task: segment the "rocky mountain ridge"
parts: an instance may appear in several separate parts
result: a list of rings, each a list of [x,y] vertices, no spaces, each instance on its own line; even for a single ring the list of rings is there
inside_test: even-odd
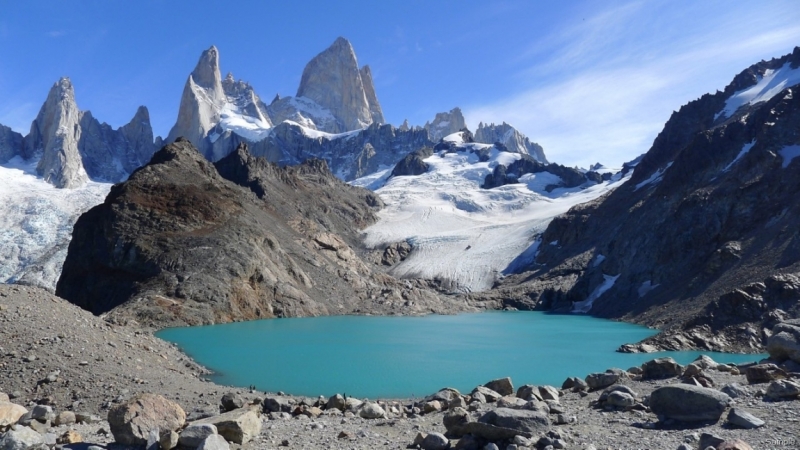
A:
[[[75,100],[74,88],[69,78],[62,78],[52,86],[36,118],[31,125],[30,133],[25,137],[6,127],[0,127],[0,164],[7,162],[16,155],[28,161],[38,160],[37,173],[51,184],[61,188],[73,188],[82,186],[88,180],[115,182],[125,179],[128,174],[145,163],[156,150],[148,110],[141,105],[129,123],[116,130],[94,118],[90,111],[80,111]]]
[[[107,313],[112,320],[131,321],[158,326],[191,325],[275,317],[309,316],[379,311],[383,314],[414,314],[464,309],[464,303],[456,305],[434,293],[426,283],[410,280],[398,281],[359,258],[358,229],[375,221],[374,211],[383,204],[372,192],[345,184],[331,174],[323,160],[309,160],[298,166],[282,168],[250,154],[245,146],[214,164],[205,159],[187,140],[181,139],[157,152],[149,164],[134,172],[126,182],[115,185],[104,202],[78,218],[56,294],[96,314]]]
[[[796,85],[800,80],[800,47],[790,55],[753,65],[735,77],[725,90],[688,103],[671,117],[649,151],[640,160],[627,183],[599,199],[578,206],[552,221],[543,235],[543,243],[534,262],[522,274],[506,279],[489,297],[522,307],[562,311],[584,311],[598,316],[637,321],[666,330],[643,345],[624,347],[628,351],[693,348],[712,350],[762,351],[774,323],[800,315],[800,205],[797,200],[800,146],[800,106]],[[757,101],[742,101],[743,96]]]

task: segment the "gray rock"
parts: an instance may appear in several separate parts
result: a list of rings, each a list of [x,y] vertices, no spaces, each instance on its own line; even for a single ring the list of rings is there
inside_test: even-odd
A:
[[[759,364],[747,367],[745,373],[747,381],[751,384],[764,383],[776,380],[788,378],[788,374],[776,365],[774,364],[769,363],[765,364]]]
[[[768,338],[766,349],[772,359],[779,361],[790,360],[800,364],[800,319],[793,319],[777,324],[773,329],[773,334]]]
[[[372,419],[385,418],[386,414],[385,410],[380,406],[376,403],[368,402],[363,405],[359,411],[359,416],[366,419]]]
[[[31,413],[31,418],[38,421],[42,422],[51,421],[55,420],[55,415],[52,407],[47,405],[37,405],[32,408]]]
[[[800,384],[789,380],[778,380],[770,383],[765,394],[770,398],[778,400],[796,399],[796,398],[800,397]]]
[[[682,384],[675,384],[657,388],[650,394],[649,405],[653,413],[666,418],[687,422],[701,422],[718,421],[724,411],[732,400],[725,394],[715,390],[706,388]]]
[[[683,367],[670,357],[663,358],[659,358],[646,362],[642,366],[642,379],[648,380],[651,379],[662,379],[680,376],[683,371]]]
[[[30,412],[22,406],[8,402],[0,402],[0,429],[17,423],[20,418]]]
[[[487,443],[483,448],[483,450],[499,450],[499,448],[495,443],[489,442],[491,443]]]
[[[476,393],[480,394],[484,397],[486,402],[491,403],[495,402],[500,399],[503,395],[489,388],[483,386],[479,386],[472,390],[473,399]]]
[[[222,398],[221,403],[225,411],[231,411],[235,409],[242,408],[244,405],[244,399],[238,394],[234,392],[230,392],[225,394]]]
[[[555,387],[546,385],[544,386],[539,386],[538,388],[540,395],[543,400],[553,400],[558,401],[560,397],[560,392]]]
[[[457,407],[448,411],[443,418],[443,424],[449,435],[458,438],[466,434],[463,430],[464,425],[475,420],[466,409]]]
[[[218,433],[215,425],[208,423],[191,423],[181,431],[179,437],[179,441],[180,445],[192,448],[200,446],[200,445],[207,437]]]
[[[756,417],[750,413],[740,408],[733,408],[729,411],[726,422],[733,426],[746,429],[751,429],[758,428],[765,425],[764,421]]]
[[[252,407],[248,407],[227,412],[220,415],[195,421],[190,425],[211,424],[215,426],[219,435],[223,436],[227,441],[239,444],[245,444],[261,433],[262,423],[261,419],[256,409]]]
[[[725,440],[713,434],[709,433],[702,433],[700,436],[698,448],[704,450],[710,447],[716,449],[718,445],[724,442]]]
[[[547,415],[540,411],[526,410],[520,410],[505,408],[496,408],[483,415],[479,420],[479,422],[501,427],[529,433],[533,433],[545,431],[549,428],[550,422]]]
[[[70,411],[61,411],[55,418],[54,423],[56,426],[65,425],[70,425],[76,423],[76,416],[74,412]]]
[[[526,400],[531,400],[535,399],[540,401],[544,399],[542,399],[537,386],[528,384],[519,387],[516,394],[516,397]]]
[[[625,392],[618,391],[614,391],[609,394],[606,400],[606,404],[612,406],[621,407],[625,407],[632,406],[636,403],[634,397],[629,394]]]
[[[421,443],[421,448],[424,450],[445,450],[450,448],[450,443],[448,439],[440,433],[435,432],[427,434]]]
[[[210,435],[205,438],[197,448],[197,450],[228,450],[231,448],[225,438],[220,435]]]
[[[7,431],[0,440],[0,450],[26,450],[36,445],[45,444],[42,435],[35,431],[26,427],[20,427],[18,428]]]
[[[126,445],[142,446],[147,444],[150,430],[158,430],[159,434],[180,429],[185,423],[185,413],[179,405],[159,395],[147,393],[143,393],[135,396],[126,402],[112,407],[108,413],[108,420],[111,432],[116,442]]]
[[[179,440],[179,434],[171,430],[161,434],[159,441],[159,446],[161,450],[170,450],[177,447]]]
[[[293,410],[295,402],[291,397],[285,396],[266,396],[262,402],[265,412],[290,412]]]
[[[585,380],[587,385],[590,390],[595,390],[604,388],[614,384],[621,378],[618,374],[609,372],[604,372],[602,373],[593,373],[586,376]]]
[[[344,411],[346,404],[344,397],[339,394],[335,394],[329,398],[326,404],[326,409],[336,409],[342,411]]]
[[[514,394],[513,384],[510,377],[506,377],[504,378],[496,379],[484,384],[484,388],[485,387],[496,392],[502,396],[510,395]]]
[[[732,383],[724,385],[720,389],[720,391],[726,394],[732,398],[737,398],[747,396],[749,392],[747,388],[737,383]]]

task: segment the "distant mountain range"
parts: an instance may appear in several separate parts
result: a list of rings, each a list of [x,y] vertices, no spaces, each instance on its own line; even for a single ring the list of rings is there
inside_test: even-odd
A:
[[[39,193],[17,196],[2,182],[5,233],[0,236],[6,280],[54,287],[69,237],[63,235],[82,211],[98,202],[98,181],[121,182],[150,160],[130,181],[116,185],[104,203],[91,211],[99,220],[80,219],[79,240],[71,244],[59,292],[96,312],[125,311],[124,317],[182,324],[261,317],[337,313],[338,304],[322,298],[322,288],[298,274],[313,273],[354,300],[342,307],[353,313],[388,312],[403,299],[447,311],[465,307],[535,309],[623,318],[666,330],[648,342],[623,347],[627,351],[686,348],[758,351],[776,323],[800,315],[800,109],[800,47],[787,56],[757,63],[737,75],[725,89],[686,104],[673,114],[647,152],[620,168],[570,168],[548,161],[542,148],[508,124],[481,124],[472,134],[459,107],[439,114],[423,126],[386,124],[368,66],[359,67],[351,44],[341,37],[306,65],[296,95],[263,102],[250,85],[229,75],[221,77],[219,52],[214,46],[204,52],[186,82],[176,123],[166,140],[153,137],[145,107],[138,110],[132,122],[116,130],[78,110],[68,78],[55,84],[26,137],[0,126],[0,174],[36,187]],[[193,260],[186,248],[209,249],[208,261],[226,260],[226,249],[213,246],[235,235],[239,265],[231,277],[195,277],[179,262]],[[202,217],[195,217],[177,196],[161,206],[158,191],[175,188],[193,194]],[[60,223],[57,241],[43,239],[49,229],[29,220],[54,206],[59,213],[47,217]],[[91,200],[72,210],[55,201],[57,188],[68,188]],[[262,255],[275,247],[268,242],[249,248],[258,233],[275,233],[277,243],[292,254]],[[319,205],[294,212],[289,203],[271,203],[301,184],[306,187],[289,197],[298,205]],[[376,192],[382,200],[331,181],[333,176]],[[103,277],[118,270],[130,279],[124,290]],[[244,311],[265,291],[275,302]],[[357,224],[342,223],[341,211],[359,210]],[[206,197],[227,209],[217,213],[199,206]],[[235,282],[238,290],[225,305],[216,300]],[[261,263],[275,265],[274,276],[252,269]],[[254,195],[260,199],[242,215],[235,212]],[[152,316],[180,307],[188,308],[187,315]],[[457,295],[455,303],[439,299],[433,289]],[[247,225],[248,217],[265,226],[261,232]],[[231,214],[235,222],[219,221],[218,214]],[[185,222],[195,229],[166,230]],[[269,218],[277,214],[281,219],[272,231]],[[277,293],[281,279],[292,291]],[[150,295],[137,303],[127,303],[136,295]],[[158,242],[176,244],[162,252]],[[174,179],[159,179],[160,169]],[[181,137],[179,143],[151,155]]]

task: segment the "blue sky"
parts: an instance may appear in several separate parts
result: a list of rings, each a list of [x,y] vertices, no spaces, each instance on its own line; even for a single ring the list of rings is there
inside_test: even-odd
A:
[[[139,105],[148,106],[155,132],[165,137],[175,120],[182,88],[201,51],[215,44],[220,50],[222,70],[251,83],[267,103],[275,94],[294,95],[305,63],[342,35],[351,41],[361,64],[370,64],[386,120],[397,125],[405,119],[420,126],[438,112],[461,106],[472,129],[480,122],[509,122],[544,147],[549,159],[563,164],[585,166],[598,160],[614,166],[645,152],[673,110],[704,93],[724,88],[734,75],[755,62],[789,53],[800,41],[800,11],[795,0],[754,2],[708,1],[559,2],[527,1],[316,1],[270,2],[264,1],[212,2],[87,0],[79,2],[45,1],[3,2],[0,17],[0,44],[4,50],[0,70],[0,122],[26,134],[50,87],[61,75],[72,78],[79,107],[116,128],[130,120]]]

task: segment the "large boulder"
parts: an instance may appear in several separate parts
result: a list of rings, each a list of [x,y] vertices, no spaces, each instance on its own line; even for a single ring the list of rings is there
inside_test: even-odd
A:
[[[715,422],[719,420],[722,414],[731,402],[731,397],[717,390],[684,384],[676,384],[657,388],[650,395],[649,405],[653,413],[668,419],[672,419],[685,422]]]
[[[435,433],[430,433],[425,436],[420,445],[423,450],[445,450],[450,448],[450,443],[448,439],[440,433],[433,432]]]
[[[601,373],[593,373],[586,376],[585,379],[587,385],[590,390],[595,390],[605,388],[612,385],[616,383],[620,378],[619,374],[612,372],[603,372]]]
[[[135,396],[126,402],[112,407],[108,413],[108,420],[111,432],[118,444],[142,446],[147,444],[150,431],[156,429],[159,434],[180,429],[184,425],[186,416],[184,410],[176,403],[156,394],[144,393]]]
[[[773,329],[773,334],[768,338],[766,350],[770,354],[770,358],[779,361],[783,361],[789,359],[800,364],[800,319],[795,319],[777,324]]]
[[[203,441],[209,436],[218,434],[216,426],[208,423],[191,423],[180,432],[179,441],[180,445],[191,448],[199,447]]]
[[[765,394],[772,399],[781,400],[795,399],[800,397],[800,384],[789,380],[777,380],[770,383]]]
[[[224,395],[221,400],[221,403],[225,411],[231,411],[243,407],[245,402],[243,398],[238,394],[234,392],[229,392]]]
[[[262,401],[264,412],[290,412],[293,410],[295,401],[290,397],[289,396],[277,396],[268,396]]]
[[[207,436],[200,444],[197,448],[197,450],[229,450],[230,446],[224,437],[215,434]]]
[[[734,427],[749,429],[758,428],[765,425],[765,422],[746,411],[739,408],[732,408],[729,412],[727,418],[727,423]]]
[[[529,433],[545,432],[550,426],[550,422],[547,414],[541,411],[529,410],[523,410],[504,408],[497,408],[489,411],[480,418],[479,422],[501,427]]]
[[[513,384],[510,377],[506,377],[504,378],[496,379],[489,382],[483,386],[494,391],[502,395],[500,396],[512,395],[514,392]]]
[[[224,413],[220,415],[199,420],[194,422],[190,425],[210,424],[215,426],[219,435],[223,436],[227,441],[236,443],[241,445],[246,443],[261,433],[262,422],[256,408],[243,408]]]
[[[376,403],[366,402],[362,407],[359,412],[359,416],[366,419],[372,419],[385,418],[386,414],[385,410],[381,406]]]
[[[0,402],[0,429],[15,424],[24,415],[29,411],[25,408],[16,404],[8,402]]]
[[[484,386],[479,386],[474,388],[472,392],[473,398],[477,394],[481,395],[485,398],[486,402],[491,403],[495,402],[504,396],[500,394],[500,393]]]
[[[25,450],[44,443],[42,435],[28,427],[20,427],[17,429],[13,429],[5,433],[0,441],[0,450]]]
[[[748,382],[752,384],[764,383],[787,378],[788,374],[785,371],[774,364],[758,364],[746,368],[745,374]]]
[[[670,357],[663,358],[659,358],[645,362],[642,366],[642,379],[662,379],[680,376],[683,371],[683,367]]]

